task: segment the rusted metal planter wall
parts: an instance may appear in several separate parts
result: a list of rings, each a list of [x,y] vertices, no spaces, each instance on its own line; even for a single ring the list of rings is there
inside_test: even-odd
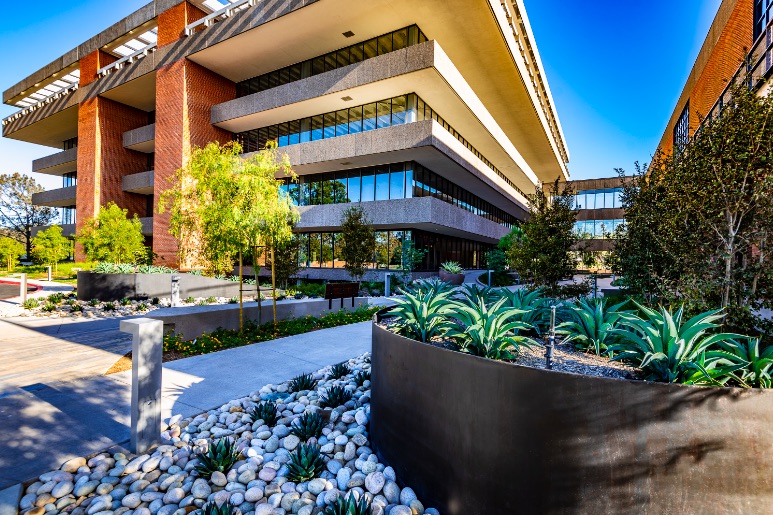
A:
[[[414,489],[425,505],[437,507],[443,514],[588,513],[598,514],[641,513],[758,513],[768,511],[773,498],[773,391],[693,387],[599,378],[527,368],[449,351],[398,336],[373,324],[372,442],[377,453],[395,469],[399,478]]]

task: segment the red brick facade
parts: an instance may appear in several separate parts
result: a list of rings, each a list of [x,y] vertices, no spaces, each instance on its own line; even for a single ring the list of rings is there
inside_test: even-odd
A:
[[[80,76],[79,85],[82,87],[96,80],[98,70],[118,60],[119,59],[101,50],[97,50],[80,59]]]
[[[207,15],[204,11],[186,1],[175,6],[160,14],[158,18],[158,36],[157,45],[161,47],[175,42],[185,35],[183,33],[185,26]]]

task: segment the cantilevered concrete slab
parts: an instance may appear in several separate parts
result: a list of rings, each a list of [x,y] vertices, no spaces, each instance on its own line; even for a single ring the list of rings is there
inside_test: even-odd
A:
[[[154,191],[154,171],[148,171],[127,175],[122,178],[122,191],[147,195],[152,195]]]
[[[71,186],[49,190],[32,194],[32,204],[38,206],[63,207],[74,206],[76,202],[76,186]]]
[[[123,146],[126,148],[137,151],[147,153],[152,153],[155,149],[155,124],[150,124],[125,132],[123,135]]]
[[[64,174],[76,171],[77,167],[77,147],[66,150],[41,158],[37,159],[32,162],[32,171],[34,172],[60,176]]]

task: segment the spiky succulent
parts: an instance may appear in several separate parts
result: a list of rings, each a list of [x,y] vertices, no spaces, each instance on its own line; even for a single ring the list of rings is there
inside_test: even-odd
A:
[[[275,424],[278,418],[277,408],[275,403],[270,401],[263,401],[255,405],[250,414],[253,423],[263,419],[264,424],[271,426]]]
[[[219,440],[215,443],[210,444],[206,452],[197,452],[196,455],[198,462],[195,469],[202,478],[210,478],[213,472],[218,471],[226,474],[236,462],[242,458],[241,452],[237,449],[236,445],[232,439],[226,437]]]
[[[303,442],[307,441],[311,438],[319,438],[322,434],[322,430],[325,424],[321,416],[314,412],[306,412],[292,423],[291,428],[291,433],[298,437]]]
[[[354,380],[358,387],[362,387],[365,381],[371,381],[371,372],[368,370],[364,370],[355,374]]]
[[[349,366],[346,362],[342,362],[332,366],[331,370],[328,376],[328,379],[339,379],[344,376],[352,372]]]
[[[290,462],[287,464],[288,472],[287,476],[289,480],[297,483],[306,482],[319,477],[325,469],[325,463],[320,451],[320,446],[316,445],[300,444],[297,449],[290,454]]]
[[[322,515],[371,515],[372,511],[370,504],[364,495],[360,496],[359,501],[355,498],[354,493],[350,492],[345,499],[343,496],[339,496],[335,502],[326,508]]]
[[[320,398],[320,406],[324,408],[335,408],[344,404],[352,399],[352,393],[341,386],[334,386],[327,388]]]
[[[298,392],[306,390],[315,390],[318,384],[318,381],[314,379],[312,375],[307,373],[308,374],[302,374],[292,379],[289,386],[291,392]]]
[[[209,502],[204,505],[201,509],[201,515],[238,515],[240,512],[233,507],[230,503],[224,502],[219,505],[215,502]]]

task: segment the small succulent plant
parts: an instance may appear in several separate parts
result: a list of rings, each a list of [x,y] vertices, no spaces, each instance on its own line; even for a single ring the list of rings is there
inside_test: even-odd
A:
[[[120,305],[122,306],[126,306],[131,305],[131,303],[132,301],[128,298],[125,297],[120,300]]]
[[[34,298],[29,298],[31,299],[28,299],[22,304],[23,308],[28,309],[32,309],[38,307],[40,304],[38,300]]]
[[[44,305],[42,309],[45,312],[52,312],[56,310],[57,308],[58,307],[54,304],[52,303],[48,303]]]
[[[346,362],[342,362],[332,366],[330,373],[328,375],[328,379],[339,379],[344,376],[352,372],[349,366]]]
[[[320,406],[324,408],[335,408],[344,404],[352,399],[352,393],[341,386],[332,386],[325,391],[321,396],[320,402]]]
[[[253,423],[259,420],[263,420],[264,423],[269,426],[273,426],[276,422],[278,418],[277,408],[275,403],[270,401],[263,401],[255,405],[251,413],[250,412]]]
[[[96,299],[92,299],[88,301],[89,306],[95,307],[99,305],[101,302],[100,300]]]
[[[236,462],[243,457],[241,452],[237,450],[236,444],[229,438],[223,438],[210,445],[206,452],[196,452],[198,463],[195,468],[200,477],[207,479],[211,477],[212,473],[218,471],[226,474]]]
[[[65,296],[61,293],[53,293],[47,297],[47,301],[50,303],[54,304],[58,304],[62,302]]]
[[[204,505],[201,509],[201,515],[236,515],[240,512],[234,508],[230,503],[224,502],[219,505],[214,501]]]
[[[237,297],[231,297],[228,301],[229,304],[237,304],[239,301]]]
[[[147,311],[149,308],[147,304],[145,303],[139,303],[136,308],[137,311]]]
[[[71,305],[71,312],[83,312],[83,307],[79,304],[76,303]]]
[[[206,302],[209,304],[213,304],[217,303],[217,298],[213,296],[210,296],[206,298]]]
[[[302,374],[292,379],[289,386],[291,392],[298,392],[306,390],[313,390],[318,386],[318,381],[314,379],[311,374]]]
[[[160,299],[158,297],[154,297],[151,301],[151,304],[154,305],[158,305],[160,303]]]
[[[185,297],[184,302],[187,304],[194,304],[195,302],[195,301],[194,297],[190,296],[186,298]]]
[[[362,387],[365,381],[371,381],[371,373],[369,370],[365,370],[359,372],[354,375],[354,380],[358,387]]]
[[[372,510],[370,504],[364,495],[359,496],[359,500],[354,496],[354,492],[350,492],[345,498],[343,496],[339,496],[335,502],[326,508],[322,515],[372,515]]]
[[[319,438],[322,434],[322,430],[325,424],[321,416],[314,412],[306,412],[292,423],[291,428],[291,433],[298,437],[301,441],[305,442],[312,438]]]
[[[301,444],[295,451],[290,454],[290,462],[287,464],[288,472],[287,476],[290,481],[297,483],[307,482],[320,476],[325,469],[325,463],[320,451],[320,446],[314,445]]]
[[[111,302],[106,302],[102,307],[103,310],[106,311],[114,311],[116,308],[115,304]]]

